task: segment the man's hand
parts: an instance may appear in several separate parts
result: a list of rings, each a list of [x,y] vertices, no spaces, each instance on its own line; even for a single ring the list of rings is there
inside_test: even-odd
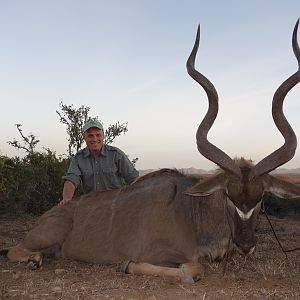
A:
[[[72,199],[65,198],[67,199],[62,199],[58,204],[58,206],[61,206],[66,204],[70,202]]]
[[[58,203],[58,206],[64,205],[71,201],[73,197],[75,190],[75,185],[70,181],[66,180],[64,184],[62,197],[64,198]]]

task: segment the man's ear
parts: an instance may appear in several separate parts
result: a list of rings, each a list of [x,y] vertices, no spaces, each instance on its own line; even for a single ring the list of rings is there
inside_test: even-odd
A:
[[[224,173],[220,173],[218,174],[213,176],[205,180],[199,180],[196,184],[184,191],[184,194],[192,196],[208,196],[215,192],[219,190],[225,190],[228,182],[228,176]]]

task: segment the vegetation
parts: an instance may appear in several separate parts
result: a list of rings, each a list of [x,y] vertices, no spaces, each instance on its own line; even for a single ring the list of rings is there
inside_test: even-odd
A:
[[[264,197],[264,207],[267,214],[270,215],[276,216],[282,218],[289,216],[299,216],[300,214],[300,198],[291,199],[285,200],[287,199],[281,199],[269,193],[266,193]]]
[[[56,111],[60,118],[60,122],[67,125],[68,145],[68,153],[69,157],[73,156],[78,150],[82,148],[83,141],[82,130],[81,130],[85,122],[89,119],[98,119],[98,117],[94,118],[90,118],[89,115],[90,107],[82,106],[77,109],[72,106],[74,105],[66,105],[61,102],[60,107],[61,111]],[[122,134],[124,134],[128,131],[127,127],[127,123],[121,123],[117,122],[116,124],[110,125],[105,129],[105,143],[109,144],[113,143],[114,139]]]
[[[0,213],[19,214],[24,213],[38,215],[42,213],[58,203],[62,189],[62,176],[66,171],[69,159],[59,159],[55,153],[49,150],[44,153],[37,152],[29,153],[22,159],[18,157],[10,158],[6,156],[0,156]]]
[[[21,124],[16,124],[17,129],[21,137],[21,141],[15,140],[7,142],[19,150],[25,151],[24,158],[16,157],[11,158],[4,155],[0,155],[0,214],[26,214],[39,215],[58,203],[61,196],[63,184],[62,177],[66,172],[71,158],[83,145],[83,140],[81,132],[81,128],[89,117],[89,108],[85,106],[75,108],[71,105],[66,105],[60,102],[60,111],[57,111],[61,123],[67,125],[68,145],[67,155],[58,156],[55,152],[43,147],[43,152],[35,150],[39,141],[33,133],[26,136],[23,132]],[[111,144],[117,136],[124,134],[128,131],[127,124],[117,122],[116,124],[108,126],[105,132],[106,136],[106,143]],[[81,190],[79,189],[75,192],[80,196]],[[137,161],[136,157],[133,161],[133,164]]]
[[[0,154],[0,214],[26,214],[39,215],[47,210],[57,204],[61,196],[63,184],[62,177],[66,172],[71,158],[83,145],[83,140],[81,132],[82,125],[89,119],[89,108],[85,106],[75,108],[71,105],[66,105],[60,102],[60,110],[56,111],[59,116],[61,123],[67,126],[68,144],[67,155],[58,156],[54,151],[44,148],[43,152],[35,150],[39,141],[33,133],[26,136],[23,132],[21,123],[15,125],[21,137],[21,141],[15,140],[7,142],[12,146],[25,152],[24,158],[16,157],[11,158]],[[300,198],[291,200],[285,200],[277,198],[267,192],[264,198],[264,206],[267,213],[271,215],[282,217],[290,215],[300,215]],[[106,140],[106,144],[111,144],[117,136],[124,134],[128,131],[127,124],[117,122],[116,124],[108,126],[105,132]],[[80,196],[81,190],[79,189],[75,192]],[[131,160],[135,164],[138,158]]]

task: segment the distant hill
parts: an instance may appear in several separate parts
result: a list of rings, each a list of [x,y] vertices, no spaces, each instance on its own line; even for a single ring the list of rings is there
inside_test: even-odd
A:
[[[271,172],[271,174],[289,174],[300,175],[300,168],[290,169],[282,168],[278,168],[280,169],[277,169]]]
[[[197,175],[203,175],[212,174],[216,171],[212,170],[204,170],[191,167],[189,168],[185,168],[177,169],[180,171],[186,174]],[[282,174],[287,175],[285,174],[294,175],[300,175],[300,168],[290,169],[284,168],[280,168],[271,172],[271,174],[275,175]],[[145,169],[143,170],[139,170],[140,176],[142,176],[148,173],[158,170],[159,169]]]
[[[186,174],[197,175],[202,175],[211,174],[215,171],[209,171],[201,169],[199,169],[191,167],[192,168],[186,168],[176,169]],[[142,169],[144,170],[139,170],[140,177],[151,172],[158,170],[159,169]]]

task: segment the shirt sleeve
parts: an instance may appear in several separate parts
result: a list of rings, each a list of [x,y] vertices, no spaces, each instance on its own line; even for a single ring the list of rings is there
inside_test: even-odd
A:
[[[118,165],[119,172],[121,176],[125,181],[128,185],[129,184],[135,180],[139,175],[139,173],[135,168],[131,162],[128,158],[127,155],[120,150],[119,151],[120,156],[119,160]]]
[[[62,177],[65,182],[67,180],[72,182],[75,186],[76,187],[80,184],[81,180],[81,172],[79,168],[77,157],[76,156],[72,158],[71,162],[66,175]]]

